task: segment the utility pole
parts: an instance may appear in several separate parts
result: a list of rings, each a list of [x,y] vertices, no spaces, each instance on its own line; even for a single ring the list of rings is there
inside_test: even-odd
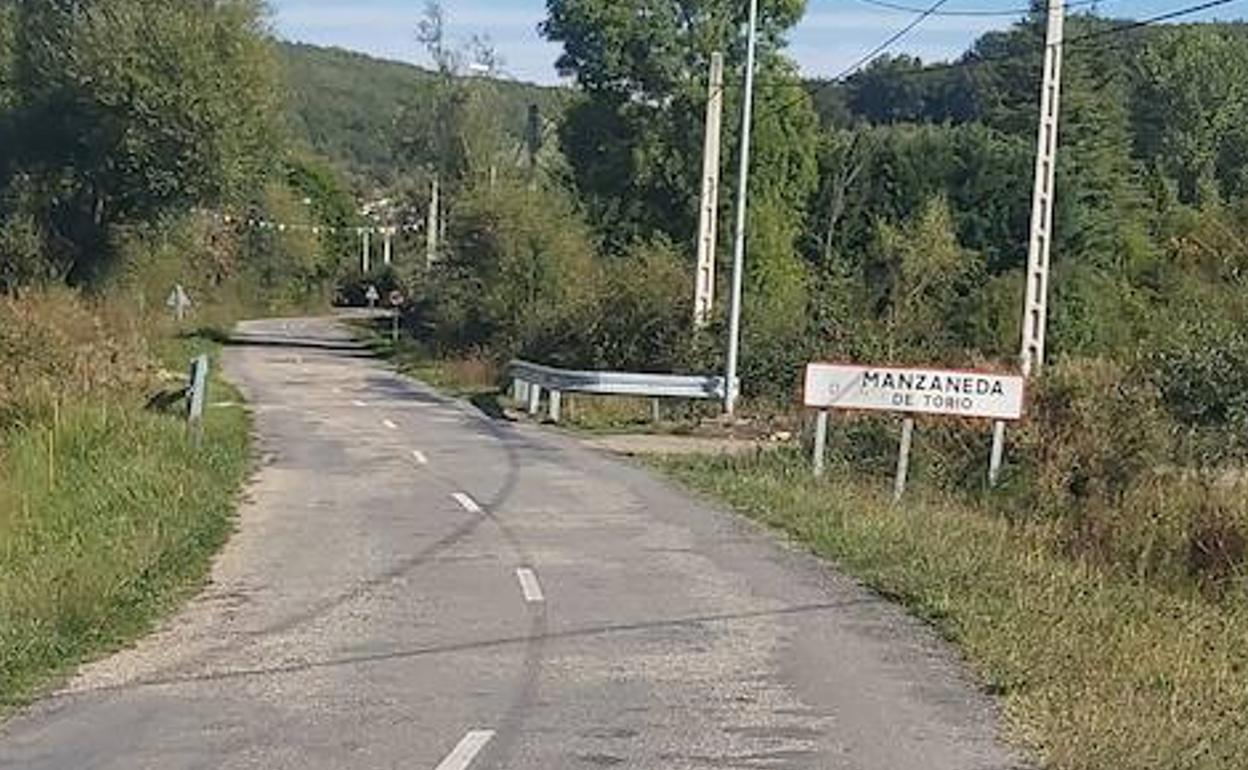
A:
[[[432,178],[426,233],[427,266],[431,267],[437,259],[440,214],[439,213],[440,199],[439,176],[435,173]]]
[[[393,234],[394,236],[395,229],[391,227],[387,227],[382,229],[383,237],[383,261],[386,266],[390,266],[392,262]]]
[[[748,200],[748,177],[749,173],[755,63],[757,42],[758,0],[750,0],[746,71],[743,105],[735,236],[729,337],[727,358],[724,408],[726,415],[731,416],[735,413],[736,402],[739,396],[737,378],[739,358],[742,292],[746,225]]]
[[[720,156],[722,128],[724,56],[720,51],[711,54],[704,146],[704,164],[703,169],[695,289],[694,324],[697,329],[704,329],[709,323],[713,308],[715,284]]]
[[[371,230],[367,226],[362,229],[362,243],[361,266],[362,274],[367,275],[371,268],[371,261],[370,244]]]
[[[1042,82],[1026,284],[1022,319],[1020,363],[1023,376],[1027,379],[1044,365],[1050,259],[1052,241],[1052,219],[1057,149],[1063,50],[1064,0],[1048,0],[1047,25]],[[995,486],[998,480],[1004,451],[1005,423],[999,420],[995,424],[989,474],[990,485]]]

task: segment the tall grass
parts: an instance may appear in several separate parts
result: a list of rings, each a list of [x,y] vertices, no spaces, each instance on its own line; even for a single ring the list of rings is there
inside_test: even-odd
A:
[[[806,459],[789,452],[772,452],[749,458],[679,458],[660,463],[675,477],[794,537],[882,592],[904,602],[958,643],[990,688],[1004,696],[1013,737],[1034,749],[1053,770],[1240,770],[1248,756],[1248,603],[1234,595],[1213,601],[1196,590],[1180,590],[1101,569],[1096,563],[1064,554],[1062,530],[1053,521],[1012,521],[948,496],[890,505],[881,491],[845,476],[814,481]]]
[[[140,634],[195,586],[228,533],[232,514],[249,461],[249,417],[239,408],[209,409],[201,448],[191,446],[182,415],[145,409],[144,405],[159,388],[161,366],[181,370],[190,355],[206,348],[198,339],[169,339],[167,326],[154,326],[116,302],[87,301],[75,293],[61,291],[0,300],[0,714],[25,701],[78,662],[115,648]],[[210,387],[233,402],[238,397],[217,379]]]

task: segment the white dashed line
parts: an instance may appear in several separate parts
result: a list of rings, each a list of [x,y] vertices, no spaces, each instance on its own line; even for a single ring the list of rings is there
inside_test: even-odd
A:
[[[428,465],[428,460],[426,456],[422,451],[418,450],[412,450],[412,456],[418,465]]]
[[[483,511],[478,504],[473,498],[466,494],[461,492],[456,492],[452,496],[462,508],[471,513],[480,513]]]
[[[383,425],[389,429],[394,430],[398,430],[398,425],[389,419],[384,419],[382,422]]]
[[[437,766],[434,770],[466,770],[485,746],[494,737],[495,732],[491,730],[471,730],[465,736],[446,758]]]
[[[536,575],[532,569],[526,568],[520,568],[515,571],[518,578],[526,601],[531,603],[544,602],[544,597]]]

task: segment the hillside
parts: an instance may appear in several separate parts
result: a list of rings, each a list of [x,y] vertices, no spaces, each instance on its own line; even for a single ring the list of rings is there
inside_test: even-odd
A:
[[[395,122],[404,111],[425,105],[436,78],[433,72],[411,64],[379,59],[347,50],[284,42],[277,45],[288,89],[287,104],[289,124],[296,140],[340,164],[348,173],[374,181],[389,182],[399,161],[393,142]],[[505,80],[481,81],[498,92],[504,108],[499,116],[508,132],[518,138],[523,135],[528,105],[536,102],[549,117],[564,102],[567,93],[559,89]]]

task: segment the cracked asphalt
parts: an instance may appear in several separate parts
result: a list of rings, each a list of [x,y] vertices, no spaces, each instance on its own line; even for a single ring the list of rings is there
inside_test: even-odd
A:
[[[217,561],[209,586],[187,608],[134,648],[84,668],[69,684],[0,728],[0,767],[28,770],[178,768],[517,770],[620,767],[649,769],[782,768],[877,770],[1004,770],[1024,765],[999,739],[999,713],[929,629],[812,557],[787,547],[753,525],[570,436],[494,419],[387,370],[358,347],[332,318],[247,322],[226,354],[227,373],[245,390],[256,416],[261,463],[240,510],[238,531]]]

